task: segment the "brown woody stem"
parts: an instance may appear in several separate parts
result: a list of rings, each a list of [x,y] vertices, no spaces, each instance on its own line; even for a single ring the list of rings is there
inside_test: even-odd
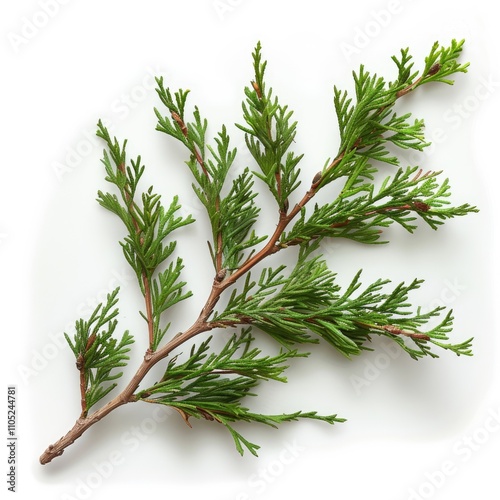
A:
[[[76,365],[79,371],[80,388],[81,410],[81,417],[85,417],[87,413],[86,394],[86,388],[87,390],[86,384],[84,364],[84,359],[82,354],[79,354]]]

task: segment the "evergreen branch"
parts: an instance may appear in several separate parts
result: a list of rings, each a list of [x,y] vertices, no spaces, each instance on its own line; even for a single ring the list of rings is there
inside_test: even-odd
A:
[[[185,145],[190,153],[190,159],[187,163],[198,185],[193,185],[195,192],[208,211],[209,219],[212,227],[213,241],[215,248],[214,264],[217,272],[222,271],[222,241],[221,226],[218,214],[220,210],[220,194],[229,169],[234,159],[236,151],[229,151],[229,139],[224,126],[216,139],[217,153],[206,145],[206,134],[208,123],[206,119],[202,119],[197,107],[193,113],[194,122],[187,122],[185,116],[185,106],[189,91],[180,90],[172,96],[170,89],[164,87],[163,78],[159,78],[157,92],[162,102],[170,112],[170,117],[164,117],[155,107],[155,113],[158,119],[157,130],[165,133],[175,138]],[[215,161],[206,162],[206,149],[214,156]]]
[[[207,211],[212,230],[211,252],[216,272],[207,298],[193,324],[160,345],[167,331],[162,315],[173,305],[190,296],[181,280],[182,258],[173,259],[176,242],[170,239],[173,231],[193,221],[176,215],[180,207],[176,196],[167,209],[151,188],[139,194],[138,185],[144,171],[140,156],[127,166],[126,140],[121,146],[99,122],[98,134],[108,145],[103,158],[107,179],[119,194],[98,192],[98,202],[120,218],[129,232],[122,243],[125,258],[135,271],[146,305],[149,344],[139,368],[121,393],[88,416],[87,410],[110,392],[118,375],[111,370],[124,364],[132,338],[126,331],[120,342],[111,337],[116,328],[116,291],[86,321],[79,320],[73,341],[66,337],[75,355],[80,376],[82,413],[72,429],[43,453],[40,460],[43,465],[59,455],[94,424],[123,404],[140,401],[166,405],[176,409],[188,425],[190,417],[217,421],[227,427],[240,454],[246,448],[255,455],[259,446],[246,440],[232,425],[236,421],[257,422],[273,426],[302,417],[333,423],[343,419],[300,411],[279,415],[256,414],[246,407],[244,401],[261,381],[287,381],[283,374],[289,359],[301,356],[294,346],[324,340],[347,357],[369,349],[373,335],[389,337],[415,360],[425,356],[437,357],[436,348],[470,356],[472,338],[458,343],[449,342],[453,316],[439,307],[427,312],[410,307],[409,294],[421,286],[421,279],[389,287],[390,281],[381,279],[363,286],[358,272],[343,291],[319,251],[324,237],[344,237],[366,243],[378,243],[381,230],[394,222],[413,233],[417,216],[435,229],[447,219],[478,211],[468,204],[451,207],[449,180],[438,181],[439,172],[423,172],[415,167],[401,168],[398,157],[388,152],[390,147],[422,151],[427,145],[423,133],[424,121],[393,112],[395,102],[426,82],[452,83],[450,76],[467,70],[467,65],[456,62],[464,43],[453,41],[448,49],[434,44],[421,72],[415,71],[407,48],[394,60],[398,77],[391,83],[363,68],[354,73],[354,96],[334,88],[334,105],[338,120],[340,139],[339,150],[312,179],[310,187],[293,207],[288,198],[299,187],[299,157],[290,149],[297,133],[292,113],[266,86],[264,78],[267,63],[262,60],[260,43],[253,53],[254,79],[245,94],[242,131],[261,172],[253,173],[267,184],[280,209],[275,231],[266,239],[256,236],[254,228],[260,214],[249,169],[235,179],[224,194],[223,188],[236,155],[224,126],[210,145],[207,141],[208,123],[194,107],[192,122],[186,119],[187,90],[173,93],[158,79],[158,95],[170,114],[164,118],[157,109],[158,129],[180,141],[189,151],[188,167],[194,178],[194,190]],[[152,368],[198,335],[215,330],[242,327],[246,329],[232,336],[217,353],[210,346],[212,337],[191,349],[188,359],[180,363],[178,354],[170,357],[161,379],[143,391],[138,388]],[[299,246],[295,266],[264,267],[257,280],[257,264],[290,246]],[[250,333],[250,327],[264,331],[285,348],[272,355],[263,355]],[[318,191],[337,180],[341,192],[334,200],[307,212]],[[379,161],[396,167],[376,190],[374,183]],[[222,308],[215,310],[223,294],[236,284]]]
[[[356,97],[356,101],[349,97],[346,91],[341,91],[335,87],[335,96],[334,101],[338,119],[341,143],[337,157],[322,171],[318,186],[323,186],[354,171],[357,165],[352,156],[353,152],[377,160],[395,164],[400,164],[396,157],[386,157],[389,153],[383,143],[390,142],[405,149],[410,148],[420,151],[428,145],[423,139],[423,120],[417,120],[411,125],[405,121],[412,115],[406,114],[400,117],[390,111],[397,100],[425,83],[433,82],[454,83],[445,77],[467,70],[468,64],[460,65],[456,60],[461,53],[463,42],[453,40],[449,48],[440,47],[438,43],[434,44],[424,66],[421,76],[415,80],[417,73],[411,73],[413,65],[407,49],[403,50],[401,60],[393,58],[398,68],[398,79],[393,83],[386,84],[384,79],[375,75],[370,75],[362,65],[358,73],[353,73]],[[392,136],[386,133],[392,131]]]
[[[229,279],[231,285],[262,260],[288,246],[303,241],[300,235],[287,242],[282,240],[282,235],[290,223],[298,214],[304,214],[304,208],[315,196],[319,190],[335,180],[346,176],[345,193],[356,194],[352,189],[364,190],[358,185],[365,179],[372,180],[377,169],[367,161],[370,155],[379,159],[386,156],[384,143],[388,141],[387,137],[379,136],[379,143],[374,142],[374,124],[383,124],[396,101],[418,86],[431,81],[440,81],[429,77],[437,75],[450,75],[454,72],[466,72],[468,64],[458,65],[455,60],[460,53],[462,43],[452,42],[454,49],[438,51],[440,55],[442,66],[426,69],[429,61],[435,57],[436,49],[432,49],[431,54],[427,59],[422,75],[418,80],[386,84],[384,79],[367,73],[362,65],[359,74],[354,73],[355,86],[357,101],[355,105],[345,92],[341,92],[336,87],[334,101],[339,123],[341,142],[338,154],[333,160],[326,163],[324,169],[315,175],[308,190],[303,197],[286,215],[282,213],[275,231],[268,240],[267,244],[240,267]],[[476,208],[466,204],[454,209],[450,209],[445,213],[430,213],[426,218],[427,223],[437,220],[476,211]],[[402,135],[398,135],[397,143],[420,150],[426,145],[412,136],[404,140]],[[366,242],[375,242],[380,230],[371,224],[363,226],[367,237],[360,236]],[[408,210],[412,211],[421,207],[419,200],[415,201],[404,209],[398,221],[404,225]],[[400,124],[399,132],[403,135],[408,114],[400,118],[392,114],[391,122]],[[411,132],[414,136],[420,133],[421,122],[417,121]],[[394,215],[393,207],[386,207],[384,213]],[[381,216],[374,225],[383,226],[382,219],[389,219]],[[348,219],[335,223],[343,227],[347,224]],[[260,79],[266,64],[261,63],[262,70],[258,74]],[[401,64],[408,64],[408,55],[404,59]],[[261,93],[254,88],[257,98]],[[344,236],[352,231],[343,231]],[[389,163],[399,163],[393,159]],[[403,70],[399,67],[400,77]],[[254,54],[254,67],[256,58]]]
[[[420,78],[414,83],[414,88],[428,82],[439,82],[451,85],[455,82],[447,77],[460,72],[466,73],[470,63],[461,64],[457,61],[463,49],[464,40],[458,41],[452,40],[449,47],[443,47],[437,42],[434,43],[430,53],[425,59],[425,65]]]

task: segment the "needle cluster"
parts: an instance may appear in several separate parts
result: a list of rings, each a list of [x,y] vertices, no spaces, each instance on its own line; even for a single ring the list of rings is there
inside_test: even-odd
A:
[[[422,285],[422,279],[393,285],[385,278],[363,285],[360,270],[343,289],[320,252],[324,239],[351,239],[357,244],[385,243],[384,230],[394,222],[413,234],[421,221],[436,230],[449,219],[478,211],[470,204],[452,205],[449,181],[438,171],[424,171],[418,166],[401,165],[399,150],[424,150],[429,144],[424,137],[424,120],[395,111],[395,102],[429,82],[453,84],[453,75],[466,72],[468,64],[458,62],[464,43],[453,40],[448,48],[434,43],[419,72],[407,48],[394,58],[396,77],[391,81],[370,72],[363,66],[353,73],[354,93],[334,87],[333,102],[338,121],[339,147],[298,195],[303,179],[299,166],[305,155],[297,153],[296,134],[298,125],[288,104],[283,104],[266,81],[266,66],[259,43],[253,53],[253,79],[244,92],[240,130],[254,161],[238,176],[229,175],[237,154],[224,125],[214,136],[197,106],[189,112],[188,91],[167,88],[162,78],[157,79],[157,92],[163,108],[156,109],[157,130],[180,142],[187,149],[186,165],[193,178],[193,189],[205,210],[212,237],[208,244],[213,266],[211,290],[202,308],[184,330],[169,336],[169,308],[192,297],[182,276],[183,258],[174,255],[176,233],[195,221],[191,216],[179,216],[181,206],[178,197],[165,204],[153,188],[139,189],[145,168],[140,157],[128,160],[125,141],[120,144],[99,121],[97,134],[107,146],[102,160],[111,191],[98,193],[99,204],[116,215],[125,226],[126,235],[120,243],[125,259],[134,271],[145,303],[141,312],[147,332],[144,358],[131,380],[115,398],[89,414],[90,409],[116,388],[117,368],[124,366],[133,337],[126,331],[119,342],[113,336],[117,328],[117,289],[86,319],[77,320],[75,338],[66,337],[74,354],[80,378],[82,409],[75,427],[42,454],[41,463],[49,462],[94,424],[121,405],[138,402],[164,405],[176,410],[190,428],[194,419],[204,419],[226,426],[240,454],[246,449],[255,455],[259,446],[243,437],[235,422],[255,422],[273,426],[301,418],[317,419],[332,424],[345,419],[308,411],[269,415],[251,411],[247,403],[261,381],[286,382],[285,371],[291,358],[309,356],[302,348],[309,343],[324,342],[348,358],[370,349],[373,336],[389,337],[414,360],[426,356],[437,358],[442,350],[470,356],[472,339],[451,343],[452,313],[439,306],[427,312],[411,304],[410,294]],[[272,235],[257,235],[255,225],[261,214],[258,197],[269,195],[276,202],[276,226]],[[272,255],[286,250],[295,246],[295,265],[256,266]],[[334,183],[336,195],[323,205],[311,203],[317,193]],[[148,387],[140,387],[147,373],[158,363],[163,363],[162,376]],[[276,352],[265,355],[257,345],[264,334],[275,340]],[[231,334],[221,349],[215,339],[221,329]],[[188,354],[180,358],[180,347],[189,344]],[[192,339],[207,332],[213,333],[192,343]]]

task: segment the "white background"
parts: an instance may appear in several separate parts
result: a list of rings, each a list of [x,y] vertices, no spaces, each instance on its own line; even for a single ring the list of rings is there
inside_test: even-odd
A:
[[[500,402],[498,392],[495,263],[498,165],[499,46],[496,21],[489,2],[363,0],[355,2],[234,0],[151,1],[41,0],[3,3],[0,16],[2,75],[0,83],[2,145],[0,215],[2,386],[18,385],[18,498],[105,498],[145,492],[172,498],[240,499],[308,498],[319,491],[327,498],[401,500],[427,498],[460,500],[478,496],[478,487],[497,499],[500,440]],[[389,57],[408,45],[420,63],[436,39],[445,45],[451,38],[467,38],[463,59],[471,62],[470,73],[458,76],[456,86],[427,86],[407,98],[400,107],[426,119],[428,136],[434,143],[427,153],[407,161],[427,169],[443,169],[453,185],[453,202],[477,204],[482,213],[451,221],[436,233],[424,227],[411,236],[393,227],[390,246],[368,247],[337,241],[326,247],[326,256],[344,284],[363,266],[365,284],[381,276],[398,282],[420,277],[427,281],[412,299],[426,307],[442,304],[455,309],[454,341],[475,336],[473,359],[444,353],[439,360],[414,361],[377,343],[378,350],[349,361],[323,346],[313,348],[312,360],[299,360],[289,370],[289,384],[263,386],[254,407],[269,412],[316,409],[348,418],[348,423],[334,426],[306,421],[283,425],[279,430],[250,426],[238,427],[246,437],[262,445],[259,458],[238,456],[227,433],[214,423],[195,421],[189,430],[177,415],[156,414],[153,408],[137,405],[121,408],[93,428],[50,465],[40,466],[37,456],[71,427],[78,414],[78,380],[71,351],[61,342],[61,334],[117,284],[122,286],[121,327],[131,329],[137,338],[131,364],[138,364],[145,343],[136,311],[137,293],[116,240],[123,235],[115,220],[94,202],[97,190],[105,187],[100,159],[102,145],[93,136],[97,119],[104,118],[119,139],[128,138],[131,155],[142,154],[148,169],[147,180],[168,199],[175,193],[200,222],[184,231],[178,242],[194,297],[174,311],[172,332],[186,327],[201,306],[212,276],[207,257],[203,216],[192,193],[181,147],[155,131],[153,75],[166,77],[167,85],[192,89],[191,104],[198,104],[215,133],[224,122],[240,150],[244,140],[233,124],[239,120],[243,89],[252,78],[251,51],[259,39],[269,63],[268,82],[295,113],[300,126],[295,148],[306,155],[301,165],[305,185],[336,150],[338,139],[332,100],[332,87],[351,88],[351,71],[362,63],[391,80],[395,72]],[[266,216],[261,231],[272,229],[274,210],[264,194],[260,197]],[[237,169],[251,161],[242,150]],[[5,447],[0,459],[6,471],[7,452]]]

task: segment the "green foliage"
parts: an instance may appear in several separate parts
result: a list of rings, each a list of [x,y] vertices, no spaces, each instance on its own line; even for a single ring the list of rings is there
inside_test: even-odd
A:
[[[245,251],[250,248],[251,250],[246,257],[250,257],[254,251],[254,247],[266,239],[266,237],[258,237],[252,228],[258,217],[260,210],[256,205],[254,201],[257,195],[252,191],[253,183],[252,177],[249,170],[245,168],[244,172],[235,179],[227,196],[221,201],[221,205],[219,213],[220,220],[224,225],[222,243],[222,249],[224,257],[223,267],[229,270],[236,270],[246,256]]]
[[[184,292],[183,287],[187,284],[179,279],[183,267],[182,258],[177,258],[174,263],[171,258],[176,246],[176,240],[167,241],[174,231],[195,221],[190,215],[184,218],[176,214],[181,208],[176,195],[168,208],[162,205],[160,195],[153,193],[153,186],[141,194],[141,203],[136,201],[137,188],[145,168],[141,163],[141,157],[131,161],[130,167],[126,165],[126,140],[121,147],[116,138],[112,139],[103,124],[99,121],[97,135],[106,141],[109,152],[104,151],[103,163],[107,174],[106,180],[118,189],[121,201],[116,194],[98,192],[98,201],[100,205],[117,215],[125,225],[128,233],[121,245],[126,259],[136,274],[142,293],[145,297],[151,293],[151,311],[141,314],[152,326],[152,337],[149,348],[156,350],[170,325],[161,326],[161,316],[168,308],[192,295],[190,291]],[[160,271],[160,266],[169,261],[169,266],[165,271]]]
[[[422,74],[423,76],[416,86],[431,82],[438,82],[445,83],[450,85],[454,83],[452,79],[445,78],[459,72],[465,73],[470,63],[460,64],[457,60],[463,50],[464,40],[458,41],[452,40],[449,47],[443,47],[437,42],[434,43],[430,53],[425,59],[425,65]]]
[[[288,199],[290,195],[300,184],[299,178],[300,170],[296,167],[304,155],[297,155],[289,149],[295,139],[297,122],[291,120],[293,113],[286,105],[281,105],[277,97],[273,96],[272,89],[267,90],[264,78],[267,63],[262,61],[261,46],[259,42],[253,54],[255,79],[252,83],[252,88],[245,88],[246,101],[243,105],[243,115],[246,125],[238,125],[239,129],[244,130],[246,143],[261,172],[254,172],[256,176],[266,183],[277,202],[280,210],[286,212],[289,204]]]
[[[113,309],[117,303],[119,288],[116,288],[112,293],[107,295],[106,303],[98,305],[87,321],[80,319],[75,324],[76,333],[73,342],[65,332],[65,337],[76,358],[77,367],[84,377],[85,404],[82,411],[85,416],[89,409],[116,387],[116,383],[109,384],[107,383],[122,377],[122,372],[111,373],[114,369],[125,366],[129,358],[126,354],[130,351],[129,345],[135,342],[127,330],[119,342],[113,337],[117,324],[118,308]]]
[[[258,282],[252,281],[249,272],[242,291],[233,291],[227,307],[223,313],[216,313],[215,321],[236,324],[251,324],[266,332],[286,347],[299,343],[317,342],[317,337],[324,339],[344,355],[348,356],[360,354],[362,350],[369,349],[366,345],[374,334],[386,336],[394,340],[414,359],[427,355],[438,357],[430,348],[430,344],[453,351],[458,355],[471,353],[470,348],[471,339],[457,345],[443,343],[449,339],[446,335],[451,329],[452,317],[449,313],[440,324],[425,333],[421,328],[444,309],[439,307],[424,314],[418,309],[416,314],[411,314],[407,294],[420,287],[422,280],[414,280],[409,286],[402,283],[389,292],[384,292],[385,286],[389,284],[389,280],[378,280],[360,292],[360,271],[343,293],[335,281],[335,274],[330,271],[325,261],[312,252],[318,249],[318,241],[309,246],[301,245],[296,265],[287,276],[284,272],[286,268],[283,264],[276,269],[264,268]],[[404,338],[411,342],[405,343]]]
[[[171,90],[164,88],[163,79],[159,78],[157,91],[161,101],[169,111],[170,116],[163,116],[159,110],[154,109],[159,122],[156,129],[180,141],[191,152],[187,164],[195,180],[193,189],[207,211],[212,230],[212,243],[210,247],[214,266],[217,271],[224,269],[231,271],[236,269],[245,255],[245,250],[250,249],[263,241],[266,237],[258,237],[252,229],[256,221],[260,211],[254,201],[257,195],[253,190],[253,181],[248,170],[233,180],[228,194],[224,197],[222,192],[230,168],[236,156],[236,149],[230,149],[229,138],[225,125],[214,139],[215,147],[207,144],[206,134],[208,125],[207,120],[201,118],[198,108],[193,109],[193,122],[187,121],[185,113],[188,91],[180,90],[172,95]]]
[[[355,97],[349,97],[348,92],[334,88],[334,103],[339,126],[340,146],[334,161],[328,160],[314,187],[318,190],[335,181],[344,182],[340,195],[331,203],[315,207],[310,216],[302,206],[300,217],[289,232],[283,234],[281,240],[284,245],[296,244],[323,237],[342,237],[365,243],[379,243],[383,229],[396,222],[411,233],[418,227],[413,223],[418,217],[435,229],[447,219],[478,211],[474,206],[463,204],[457,207],[449,206],[450,187],[447,178],[439,183],[438,178],[441,172],[424,172],[417,166],[400,167],[400,159],[389,152],[388,145],[421,151],[429,145],[424,136],[424,121],[420,119],[411,120],[411,112],[399,116],[393,112],[395,101],[424,83],[435,82],[454,83],[448,77],[454,73],[467,71],[468,64],[461,65],[457,61],[464,43],[453,41],[448,49],[435,44],[432,48],[420,77],[417,72],[412,72],[413,62],[407,48],[401,51],[401,59],[393,58],[398,68],[398,79],[391,83],[376,75],[371,75],[362,65],[358,73],[354,72]],[[384,163],[398,167],[394,174],[387,176],[376,191],[374,183],[376,175]]]
[[[245,446],[254,456],[259,446],[248,441],[229,424],[236,421],[257,422],[276,427],[279,423],[305,418],[321,420],[329,423],[342,422],[336,415],[320,416],[315,412],[295,412],[291,414],[267,415],[252,412],[242,404],[241,400],[247,396],[256,396],[251,390],[262,380],[286,381],[282,374],[287,367],[284,363],[291,358],[306,355],[293,351],[282,351],[276,356],[261,356],[261,351],[251,345],[254,341],[249,328],[232,336],[218,354],[209,352],[211,336],[197,347],[193,346],[186,362],[179,363],[176,355],[169,363],[162,379],[154,385],[138,394],[137,398],[150,403],[162,404],[177,409],[189,426],[189,417],[208,419],[222,423],[230,432],[235,442],[237,450],[242,454]]]
[[[180,142],[188,150],[187,167],[193,178],[193,189],[205,209],[212,232],[209,246],[215,272],[208,298],[192,324],[163,343],[171,323],[165,318],[171,307],[191,296],[182,278],[183,262],[176,252],[175,231],[194,222],[192,216],[179,216],[180,205],[177,196],[166,206],[151,187],[141,192],[139,186],[145,169],[140,156],[128,162],[125,140],[121,145],[99,121],[97,134],[107,144],[102,161],[113,192],[98,192],[98,202],[122,221],[127,232],[121,244],[126,260],[134,271],[145,302],[145,311],[141,313],[147,324],[149,340],[143,363],[116,403],[140,401],[165,405],[176,409],[189,426],[191,417],[219,422],[228,429],[240,454],[245,448],[255,455],[259,446],[246,440],[233,426],[234,421],[257,422],[272,426],[305,417],[331,423],[344,421],[336,416],[299,411],[268,415],[250,411],[245,402],[261,382],[286,382],[284,372],[290,359],[309,355],[297,349],[322,340],[348,358],[371,348],[373,336],[384,336],[396,342],[411,358],[438,357],[439,350],[448,350],[458,355],[471,356],[471,339],[456,343],[450,342],[453,314],[439,307],[426,312],[410,303],[409,296],[424,283],[419,279],[393,286],[387,278],[363,285],[360,270],[343,289],[321,254],[321,244],[328,238],[343,238],[365,244],[385,243],[382,232],[394,222],[413,234],[420,221],[436,230],[447,220],[478,211],[468,203],[452,206],[449,181],[436,171],[425,172],[417,166],[401,166],[399,150],[423,151],[429,144],[424,136],[424,120],[393,111],[396,101],[427,82],[453,84],[452,75],[467,72],[467,64],[458,63],[464,42],[452,41],[449,48],[434,44],[419,73],[407,48],[393,58],[398,75],[390,82],[361,66],[354,74],[354,94],[334,87],[333,98],[340,138],[338,151],[314,177],[301,199],[292,205],[290,200],[302,183],[298,166],[304,155],[294,152],[297,124],[288,105],[282,104],[265,80],[266,66],[259,43],[253,53],[253,81],[245,90],[242,124],[238,124],[257,168],[247,167],[239,176],[230,175],[237,155],[224,124],[214,136],[198,108],[188,109],[188,90],[171,91],[161,78],[157,79],[159,99],[168,113],[155,109],[158,130]],[[98,307],[87,321],[78,320],[73,342],[65,335],[77,359],[82,397],[82,416],[114,388],[107,384],[122,375],[111,371],[124,365],[132,338],[127,331],[119,342],[111,337],[117,326],[117,289]],[[262,217],[254,181],[267,187],[276,204],[276,228],[270,237],[256,235],[256,221]],[[186,361],[171,353],[200,333],[226,329],[234,333],[218,352],[212,337],[192,347]],[[258,266],[265,259],[292,246],[297,258],[292,265]],[[161,379],[146,389],[137,389],[153,365],[169,357]],[[270,336],[280,349],[273,355],[264,355],[256,345],[255,330]],[[317,193],[335,183],[337,195],[324,204],[311,204]]]
[[[410,112],[400,116],[393,112],[394,105],[398,98],[426,83],[437,82],[452,84],[453,80],[445,78],[455,73],[467,71],[468,64],[460,64],[456,61],[462,50],[463,42],[453,40],[449,48],[440,47],[438,43],[434,44],[428,57],[425,58],[425,65],[420,77],[418,72],[412,72],[413,65],[412,58],[407,49],[401,50],[401,59],[393,58],[398,70],[398,77],[393,83],[387,83],[383,78],[368,72],[362,64],[358,73],[353,72],[355,91],[355,98],[349,96],[347,91],[334,88],[334,101],[338,122],[341,141],[334,169],[331,163],[327,162],[321,182],[322,186],[342,177],[349,177],[345,185],[354,185],[361,178],[373,179],[374,167],[364,159],[367,158],[399,166],[399,159],[391,155],[386,145],[392,144],[404,149],[422,150],[429,145],[424,138],[424,121],[420,119],[409,121],[411,116]]]
[[[447,219],[478,211],[475,207],[465,204],[455,207],[449,206],[450,188],[448,179],[438,182],[439,172],[424,172],[418,167],[398,168],[393,176],[387,176],[377,190],[373,183],[365,180],[354,179],[354,173],[338,197],[332,202],[320,206],[316,205],[313,212],[308,216],[306,210],[302,209],[300,216],[289,232],[284,233],[281,239],[283,245],[290,245],[304,242],[323,237],[347,238],[362,243],[384,243],[388,241],[379,239],[383,236],[383,229],[395,222],[411,233],[417,229],[416,221],[418,217],[435,230]]]

